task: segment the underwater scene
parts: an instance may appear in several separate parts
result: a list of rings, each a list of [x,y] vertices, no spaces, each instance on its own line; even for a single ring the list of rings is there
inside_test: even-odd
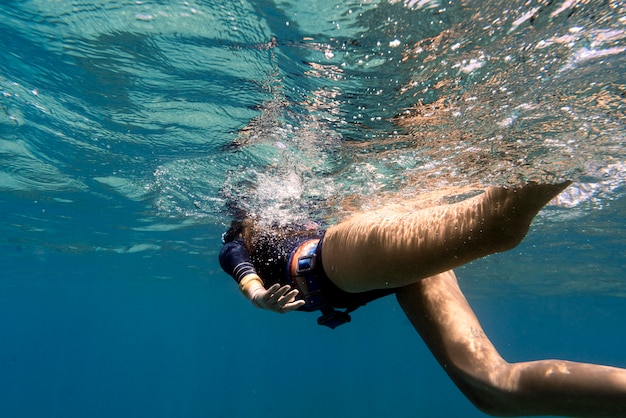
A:
[[[254,308],[218,263],[222,234],[242,211],[271,226],[314,221],[326,228],[356,213],[423,196],[425,204],[455,201],[487,186],[570,180],[574,183],[540,212],[522,243],[510,251],[488,256],[456,269],[460,285],[495,346],[509,362],[557,358],[626,368],[626,268],[626,4],[621,1],[561,0],[314,0],[95,0],[3,0],[0,13],[0,417],[279,417],[485,417],[448,378],[391,295],[352,312],[352,322],[333,330],[316,325],[317,314],[298,312],[282,315]]]

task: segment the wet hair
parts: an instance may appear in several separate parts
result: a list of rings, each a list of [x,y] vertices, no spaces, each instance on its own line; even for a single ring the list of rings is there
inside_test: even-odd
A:
[[[227,243],[239,238],[243,240],[244,245],[250,254],[254,252],[259,242],[278,242],[285,238],[297,236],[311,236],[318,233],[318,228],[308,228],[303,225],[292,224],[284,226],[277,226],[265,227],[261,226],[251,218],[249,217],[242,220],[233,220],[229,228],[222,236],[223,243]]]

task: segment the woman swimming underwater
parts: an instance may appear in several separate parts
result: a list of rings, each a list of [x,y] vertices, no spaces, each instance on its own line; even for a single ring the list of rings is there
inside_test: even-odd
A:
[[[532,183],[515,188],[489,187],[482,194],[460,202],[418,210],[406,205],[358,215],[321,232],[313,228],[268,229],[259,227],[250,219],[235,221],[224,235],[224,246],[220,254],[220,265],[238,282],[241,292],[258,307],[281,313],[298,310],[323,312],[317,323],[333,328],[350,321],[349,312],[375,299],[394,293],[406,315],[439,362],[462,392],[481,410],[492,415],[519,415],[604,416],[617,417],[626,414],[626,369],[558,360],[506,363],[485,335],[479,322],[460,289],[452,269],[484,256],[513,248],[524,238],[534,217],[540,209],[571,183],[552,185]]]

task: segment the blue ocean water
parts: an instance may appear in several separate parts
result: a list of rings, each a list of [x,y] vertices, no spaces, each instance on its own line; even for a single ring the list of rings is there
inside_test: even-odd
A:
[[[315,219],[326,225],[354,212],[449,187],[570,178],[576,183],[537,218],[526,240],[512,251],[483,259],[457,270],[462,285],[491,339],[509,362],[557,357],[626,367],[624,348],[626,224],[625,107],[626,9],[621,2],[545,1],[189,1],[4,1],[0,7],[0,415],[10,417],[219,417],[295,415],[303,416],[483,417],[447,379],[391,297],[354,312],[352,323],[333,331],[316,326],[314,315],[295,313],[283,316],[254,310],[216,263],[221,234],[236,205],[271,223]]]

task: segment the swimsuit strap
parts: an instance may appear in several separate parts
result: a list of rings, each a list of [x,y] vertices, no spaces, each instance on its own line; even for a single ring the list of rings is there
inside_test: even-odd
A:
[[[318,320],[318,324],[327,326],[333,329],[342,324],[351,321],[351,318],[347,311],[339,311],[333,308],[325,299],[319,284],[317,272],[317,259],[316,252],[320,239],[310,239],[300,244],[292,253],[289,259],[288,266],[288,279],[299,292],[300,297],[307,303],[298,310],[309,311],[321,310],[322,315]]]

